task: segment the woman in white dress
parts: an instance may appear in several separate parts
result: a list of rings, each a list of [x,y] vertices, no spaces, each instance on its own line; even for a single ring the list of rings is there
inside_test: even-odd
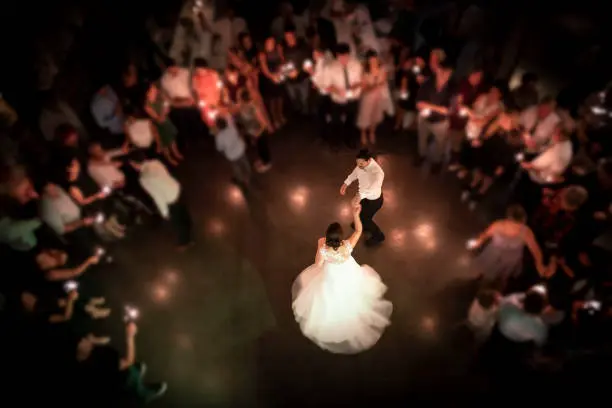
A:
[[[354,354],[368,349],[375,345],[390,322],[389,318],[392,312],[392,304],[383,298],[387,289],[376,272],[368,265],[359,265],[354,259],[351,254],[362,233],[362,226],[359,215],[362,207],[358,205],[353,210],[355,231],[348,240],[343,240],[342,227],[337,223],[329,224],[325,237],[319,239],[315,263],[300,273],[293,285],[293,309],[296,320],[300,326],[302,333],[320,347],[333,353],[344,354]]]
[[[384,113],[387,106],[385,99],[388,95],[387,73],[378,56],[374,51],[369,51],[366,56],[366,62],[365,71],[363,77],[363,94],[360,103],[357,126],[361,131],[361,143],[364,147],[369,143],[373,145],[376,143],[376,127],[381,123],[384,118]]]

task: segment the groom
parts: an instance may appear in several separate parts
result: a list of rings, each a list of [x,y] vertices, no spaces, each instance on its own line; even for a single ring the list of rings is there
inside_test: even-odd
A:
[[[345,195],[348,187],[356,180],[358,180],[358,191],[353,204],[361,204],[362,209],[360,215],[363,226],[363,230],[370,235],[366,242],[366,246],[375,246],[381,243],[385,240],[385,236],[377,225],[373,220],[373,218],[383,204],[382,186],[384,178],[384,172],[367,149],[359,150],[359,152],[356,157],[357,166],[346,179],[340,189],[340,194]]]

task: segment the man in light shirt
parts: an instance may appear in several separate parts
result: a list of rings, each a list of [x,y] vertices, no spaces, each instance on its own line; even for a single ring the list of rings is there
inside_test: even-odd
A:
[[[356,159],[357,165],[341,186],[340,191],[340,195],[345,195],[348,187],[356,180],[358,181],[358,192],[354,200],[360,204],[362,208],[360,215],[364,231],[371,236],[366,240],[366,245],[373,246],[380,244],[385,240],[385,236],[378,226],[373,220],[373,218],[383,205],[382,185],[384,180],[384,173],[382,169],[367,149],[363,149],[357,154]]]
[[[250,185],[251,175],[251,166],[246,155],[246,143],[240,136],[234,124],[230,119],[223,117],[217,117],[216,122],[217,133],[215,136],[215,142],[217,150],[223,154],[230,163],[232,170],[234,181],[241,187],[246,188]]]
[[[88,149],[90,157],[88,163],[88,172],[91,177],[101,188],[109,186],[115,189],[123,188],[125,184],[125,175],[121,169],[122,162],[112,160],[116,157],[126,154],[126,150],[120,149],[106,152],[102,147],[100,143],[96,142],[90,144]]]
[[[546,343],[548,336],[548,328],[541,316],[546,302],[543,295],[534,290],[524,293],[518,293],[510,295],[501,300],[498,315],[498,328],[503,337],[512,342],[525,344],[531,342],[540,347]]]
[[[170,174],[164,164],[157,160],[150,160],[141,155],[134,158],[131,164],[135,170],[139,172],[139,181],[144,190],[150,195],[163,219],[170,221],[176,232],[178,239],[178,249],[181,251],[186,249],[193,244],[192,233],[192,223],[190,214],[186,206],[181,199],[181,186],[177,180]]]
[[[171,110],[169,114],[171,121],[178,127],[179,133],[191,137],[199,136],[206,133],[207,129],[203,123],[196,102],[191,81],[191,74],[189,69],[178,65],[175,61],[171,61],[169,66],[161,77],[161,88],[170,102]]]
[[[547,97],[542,100],[537,106],[533,106],[524,110],[521,114],[519,123],[527,132],[530,136],[525,142],[529,150],[534,152],[538,152],[545,148],[550,141],[555,130],[561,123],[561,119],[556,110],[556,103],[553,98]]]
[[[336,51],[336,61],[330,63],[326,70],[322,80],[322,87],[331,99],[331,124],[330,131],[336,134],[343,136],[345,143],[350,147],[355,147],[357,139],[356,122],[356,117],[359,99],[361,95],[363,68],[362,64],[355,58],[351,56],[349,45],[345,43],[337,44]]]
[[[47,183],[43,188],[43,193],[40,200],[40,217],[44,223],[52,229],[57,234],[63,237],[71,244],[78,253],[90,255],[93,247],[98,242],[91,229],[87,228],[93,225],[96,220],[92,217],[82,218],[81,209],[72,199],[64,189],[53,183]]]
[[[106,130],[110,134],[107,143],[108,147],[117,147],[124,143],[124,117],[122,107],[119,99],[116,93],[109,85],[105,85],[98,90],[92,99],[91,104],[91,112],[98,126]]]
[[[522,162],[522,167],[529,171],[529,175],[532,181],[538,184],[544,184],[557,183],[562,181],[562,177],[571,162],[573,155],[573,150],[571,141],[565,131],[558,125],[554,130],[551,139],[551,144],[541,153],[536,158],[529,162]]]

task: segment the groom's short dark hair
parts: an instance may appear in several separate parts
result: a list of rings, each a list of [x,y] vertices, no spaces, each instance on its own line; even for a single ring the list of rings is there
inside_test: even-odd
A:
[[[368,149],[361,149],[358,153],[356,157],[357,159],[368,160],[374,157]]]

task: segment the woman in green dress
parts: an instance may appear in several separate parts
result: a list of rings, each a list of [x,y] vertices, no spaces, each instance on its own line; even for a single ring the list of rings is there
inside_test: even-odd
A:
[[[159,136],[157,148],[158,153],[163,154],[170,164],[176,166],[184,158],[178,149],[176,140],[178,132],[177,129],[167,116],[170,110],[170,105],[169,101],[160,88],[157,83],[153,83],[148,89],[145,104],[145,110],[152,119],[158,131]]]

